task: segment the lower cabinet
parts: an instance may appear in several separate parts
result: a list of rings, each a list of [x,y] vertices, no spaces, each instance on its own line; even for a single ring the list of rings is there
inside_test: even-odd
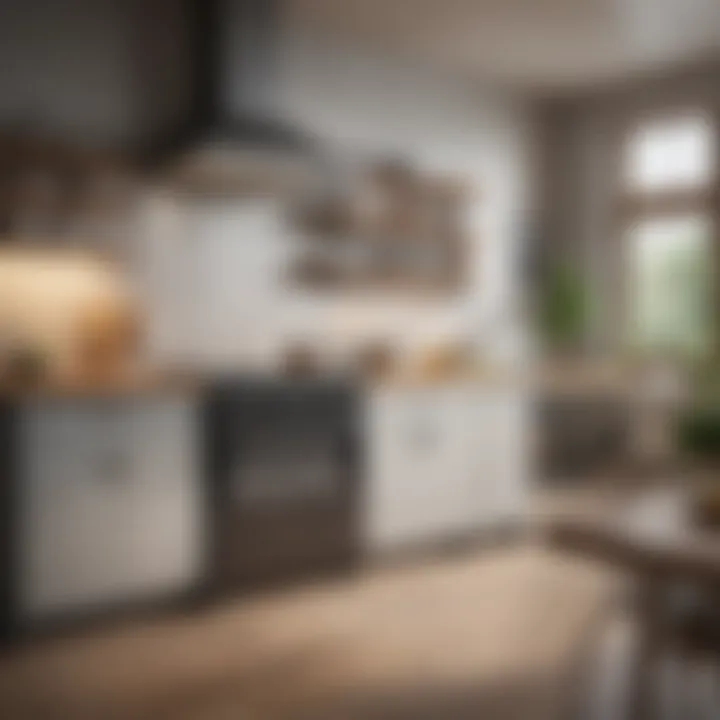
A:
[[[626,398],[577,393],[573,394],[546,394],[540,398],[536,409],[539,432],[538,452],[540,473],[545,483],[581,482],[627,460],[631,453],[632,427],[632,405]]]
[[[194,397],[159,393],[154,396],[91,398],[38,398],[0,407],[0,447],[12,451],[12,462],[0,451],[0,472],[13,488],[0,530],[4,534],[2,555],[12,571],[4,573],[0,591],[0,611],[21,627],[129,604],[181,596],[204,580],[207,540],[205,491],[199,445],[202,440]],[[366,394],[362,532],[365,549],[372,552],[451,539],[521,519],[528,490],[528,402],[519,391],[500,388],[487,389],[456,385],[443,387],[377,389]]]
[[[528,490],[529,460],[526,402],[521,392],[501,388],[485,389],[450,385],[446,387],[379,389],[369,396],[366,409],[367,458],[365,508],[365,542],[371,552],[403,546],[440,541],[521,520]]]
[[[17,467],[16,574],[16,612],[21,623],[180,593],[197,581],[201,569],[203,528],[201,486],[199,481],[195,405],[189,398],[169,396],[144,397],[51,399],[26,403],[18,415],[19,456]]]
[[[468,427],[470,435],[472,474],[475,514],[482,522],[495,525],[514,525],[523,519],[527,510],[532,472],[533,444],[531,428],[531,405],[529,396],[519,390],[500,387],[478,391],[472,397],[471,422]]]

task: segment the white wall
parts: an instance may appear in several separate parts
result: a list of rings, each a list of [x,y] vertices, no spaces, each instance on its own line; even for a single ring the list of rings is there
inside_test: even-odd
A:
[[[408,347],[439,336],[479,336],[484,323],[513,306],[520,291],[513,262],[529,211],[533,129],[529,109],[520,101],[491,90],[482,91],[468,81],[432,73],[413,64],[340,45],[302,31],[289,36],[283,66],[281,106],[301,125],[318,133],[330,148],[349,157],[401,156],[431,173],[461,177],[471,185],[472,196],[467,219],[472,246],[470,256],[472,282],[459,296],[440,300],[337,294],[318,297],[289,288],[281,276],[295,243],[276,206],[249,201],[184,202],[179,213],[168,198],[152,200],[151,223],[157,230],[144,242],[146,257],[156,257],[146,270],[157,327],[155,351],[162,356],[189,356],[211,365],[234,364],[240,359],[268,357],[290,339],[310,337],[326,348],[341,352],[366,338],[392,337]],[[504,332],[494,329],[485,344],[498,353],[517,348],[517,333],[503,321]]]

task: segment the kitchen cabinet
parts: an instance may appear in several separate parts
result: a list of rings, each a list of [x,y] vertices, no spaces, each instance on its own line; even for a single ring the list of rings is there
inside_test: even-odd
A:
[[[500,387],[480,390],[472,395],[470,413],[473,422],[468,426],[474,515],[477,519],[492,524],[515,524],[524,515],[528,498],[533,453],[532,446],[530,399],[521,391]]]
[[[14,549],[13,614],[20,625],[111,606],[175,595],[190,589],[200,576],[203,541],[203,504],[198,472],[195,405],[190,397],[160,394],[154,395],[83,398],[44,398],[23,402],[16,409],[15,513],[11,545]]]
[[[582,482],[623,463],[630,458],[632,405],[625,397],[609,393],[602,396],[590,391],[585,392],[547,393],[540,397],[536,411],[539,431],[538,454],[539,470],[544,483]]]
[[[419,543],[431,543],[518,521],[522,518],[529,474],[529,437],[526,425],[526,402],[521,392],[503,388],[486,389],[460,385],[415,388],[381,388],[370,394],[366,408],[367,453],[365,511],[365,543],[370,552]]]

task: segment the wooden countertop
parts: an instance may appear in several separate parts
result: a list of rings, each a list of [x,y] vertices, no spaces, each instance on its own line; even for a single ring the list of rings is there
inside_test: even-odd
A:
[[[137,395],[165,393],[180,393],[196,391],[200,385],[200,380],[193,377],[162,373],[149,373],[117,378],[99,380],[79,379],[81,378],[49,381],[36,384],[26,384],[6,382],[0,382],[0,399],[19,400],[56,397],[61,398],[93,398],[106,396]]]
[[[410,372],[388,373],[382,376],[327,374],[319,372],[306,376],[311,381],[336,380],[342,377],[368,391],[458,388],[498,389],[519,390],[558,395],[619,395],[627,397],[633,390],[629,377],[604,377],[591,374],[574,374],[548,373],[534,369],[497,368],[478,367],[437,374]],[[195,371],[159,370],[155,371],[142,371],[122,377],[109,379],[68,378],[45,382],[35,385],[0,381],[0,398],[56,397],[91,397],[128,394],[132,395],[163,392],[195,392],[215,376]],[[257,377],[259,381],[273,381],[304,380],[305,376],[295,376],[282,372],[251,373],[238,367],[237,378]],[[219,377],[228,377],[226,372]]]

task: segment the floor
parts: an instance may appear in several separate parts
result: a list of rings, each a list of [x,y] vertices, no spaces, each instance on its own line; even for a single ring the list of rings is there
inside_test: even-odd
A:
[[[395,718],[453,720],[465,718],[539,720],[563,717],[576,696],[577,680],[591,633],[597,628],[614,590],[615,579],[596,567],[554,554],[534,541],[498,548],[480,548],[461,555],[363,572],[352,578],[236,602],[179,617],[134,623],[92,635],[57,640],[19,649],[0,659],[0,716],[9,720],[145,720],[222,720]]]

